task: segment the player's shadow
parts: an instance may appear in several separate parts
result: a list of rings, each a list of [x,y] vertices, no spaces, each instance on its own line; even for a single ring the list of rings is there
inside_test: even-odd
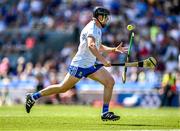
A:
[[[163,126],[164,128],[164,125],[157,125],[143,124],[128,124],[114,123],[104,123],[104,125],[111,125],[124,126],[153,126],[162,127]]]

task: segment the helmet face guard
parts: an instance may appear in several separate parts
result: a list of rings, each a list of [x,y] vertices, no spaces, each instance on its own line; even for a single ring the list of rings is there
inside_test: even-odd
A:
[[[93,12],[93,17],[96,18],[103,28],[107,25],[105,24],[103,24],[106,19],[106,21],[110,20],[109,16],[110,14],[109,10],[103,7],[96,7]],[[102,16],[102,20],[100,20],[99,21],[98,16]]]

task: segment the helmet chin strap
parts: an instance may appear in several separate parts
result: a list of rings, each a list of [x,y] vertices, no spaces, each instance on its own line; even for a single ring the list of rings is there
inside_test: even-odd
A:
[[[105,26],[105,25],[101,23],[105,21],[105,16],[103,16],[103,20],[102,21],[97,18],[98,23],[99,22],[103,29]]]

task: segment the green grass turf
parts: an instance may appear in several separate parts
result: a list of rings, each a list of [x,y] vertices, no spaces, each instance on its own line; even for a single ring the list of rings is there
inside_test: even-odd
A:
[[[166,108],[154,109],[132,108],[114,108],[111,110],[122,116],[121,117],[121,120],[114,122],[105,122],[101,121],[100,117],[101,109],[99,108],[95,108],[88,106],[66,106],[58,105],[60,106],[51,105],[47,106],[39,105],[34,106],[30,114],[26,113],[22,104],[18,106],[4,106],[0,107],[0,131],[10,130],[8,131],[18,130],[16,131],[25,130],[33,131],[35,130],[39,131],[56,130],[65,130],[63,131],[72,130],[111,130],[109,131],[116,130],[137,130],[144,129],[142,130],[154,129],[158,130],[159,129],[163,130],[166,129],[180,129],[180,113],[179,108]]]

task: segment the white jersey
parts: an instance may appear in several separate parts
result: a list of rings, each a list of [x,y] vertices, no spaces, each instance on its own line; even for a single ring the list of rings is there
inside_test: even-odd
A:
[[[71,63],[72,66],[80,67],[85,68],[87,68],[94,65],[96,61],[96,57],[93,55],[88,46],[87,39],[88,36],[91,36],[95,38],[95,44],[97,49],[99,49],[101,42],[102,33],[101,29],[97,26],[96,25],[94,20],[91,21],[85,26],[81,32],[80,37],[80,44],[78,48],[78,51],[74,57]]]

